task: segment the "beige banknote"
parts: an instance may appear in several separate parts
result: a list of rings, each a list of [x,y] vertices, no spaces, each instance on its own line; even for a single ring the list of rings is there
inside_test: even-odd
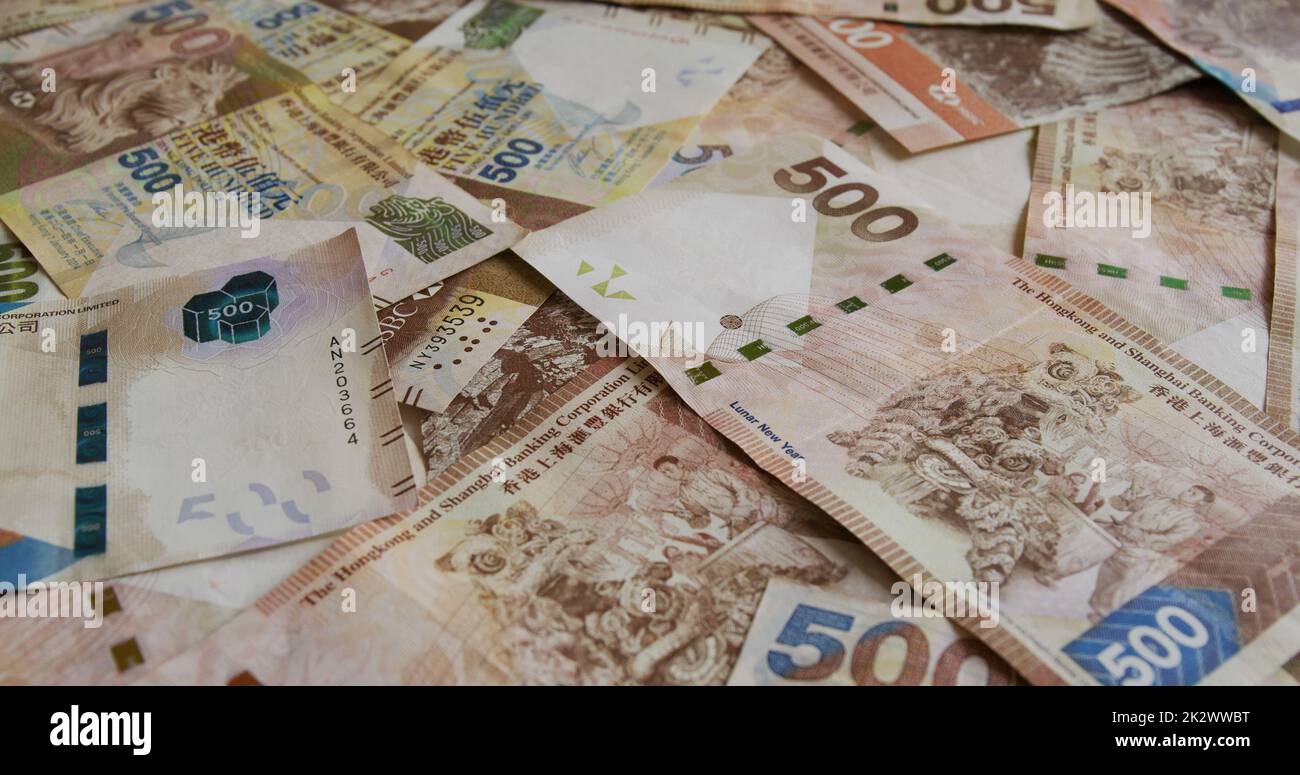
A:
[[[522,0],[474,0],[419,41],[343,105],[394,137],[435,170],[592,206],[643,189],[680,147],[698,121],[761,54],[769,41],[754,34],[595,4]]]
[[[431,287],[379,310],[377,314],[398,402],[428,411],[442,412],[474,376],[551,294],[554,287],[514,253],[506,251]]]
[[[939,614],[913,604],[911,588],[906,582],[870,577],[863,593],[848,595],[779,578],[769,580],[728,685],[853,685],[862,686],[943,685],[1004,685],[1024,682],[989,647]]]
[[[1172,683],[1259,681],[1292,656],[1300,631],[1300,613],[1275,579],[1291,577],[1300,536],[1300,448],[1295,435],[1212,376],[1052,273],[988,247],[945,220],[894,180],[873,172],[824,139],[802,136],[783,140],[529,236],[515,250],[600,320],[620,315],[641,325],[626,338],[691,406],[762,465],[846,525],[902,576],[1000,589],[998,626],[967,625],[1033,682]]]
[[[0,477],[8,496],[0,510],[0,579],[8,582],[59,579],[93,580],[319,535],[413,505],[415,486],[355,234],[349,232],[307,249],[147,283],[84,299],[34,304],[0,316],[1,389],[5,431],[24,443],[7,445],[0,457]]]
[[[245,35],[240,24],[198,0],[168,0],[156,4],[111,9],[78,23],[79,31],[70,37],[58,29],[41,30],[5,43],[9,52],[0,68],[0,192],[7,192],[106,158],[112,159],[128,149],[182,127],[198,124],[282,93],[306,82],[304,76],[270,56]],[[66,48],[53,47],[70,39],[77,44]]]
[[[411,512],[356,528],[208,640],[153,672],[149,681],[219,683],[372,683],[717,684],[727,680],[768,579],[783,578],[840,589],[850,567],[865,560],[866,551],[831,520],[746,462],[741,454],[677,399],[659,376],[641,359],[604,358],[550,397],[511,431],[460,461],[423,489],[428,502]]]
[[[669,6],[736,14],[784,14],[874,19],[908,24],[959,25],[1022,25],[1061,30],[1081,29],[1097,22],[1099,16],[1097,0],[611,0],[621,5],[638,6]]]
[[[910,151],[916,152],[1055,121],[1104,107],[1139,100],[1194,79],[1200,73],[1161,47],[1135,24],[1114,11],[1103,12],[1098,23],[1083,32],[1067,35],[1041,30],[980,29],[907,27],[883,22],[810,17],[754,16],[750,20],[829,82]]]
[[[273,58],[302,73],[307,79],[323,88],[337,104],[356,91],[360,83],[377,74],[410,45],[408,39],[374,25],[363,19],[312,0],[207,0],[227,17],[240,24],[242,32]]]
[[[116,578],[89,589],[90,604],[80,617],[41,616],[6,622],[8,638],[0,639],[0,684],[69,685],[125,684],[193,645],[239,614],[339,537],[336,533],[244,553]],[[51,598],[61,590],[45,588],[45,612],[58,608]],[[29,587],[25,607],[34,610],[36,596]]]
[[[1268,355],[1268,310],[1273,284],[1274,193],[1277,167],[1277,131],[1212,83],[1202,82],[1134,104],[1112,108],[1040,127],[1023,256],[1046,270],[1058,274],[1224,381],[1257,406],[1263,406]]]
[[[205,123],[182,129],[113,157],[0,197],[0,216],[27,245],[69,297],[112,290],[141,281],[300,247],[356,226],[377,306],[385,306],[513,245],[525,232],[508,219],[504,199],[494,208],[481,204],[413,157],[386,136],[330,102],[318,88],[307,87]],[[241,202],[237,220],[207,198],[208,193],[234,195]]]
[[[1274,290],[1272,307],[1267,387],[1265,410],[1300,431],[1300,340],[1295,329],[1300,315],[1300,289],[1296,280],[1300,273],[1300,142],[1284,134],[1281,141],[1278,156],[1278,179],[1276,203],[1276,228]]]
[[[1265,2],[1221,2],[1217,0],[1105,0],[1143,24],[1164,43],[1189,58],[1200,68],[1236,93],[1272,124],[1292,137],[1300,139],[1300,0],[1269,0]]]

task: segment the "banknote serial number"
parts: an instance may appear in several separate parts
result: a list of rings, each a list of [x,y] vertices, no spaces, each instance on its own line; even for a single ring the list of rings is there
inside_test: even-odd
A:
[[[333,338],[330,345],[330,356],[337,393],[339,412],[342,419],[342,427],[345,433],[349,434],[346,441],[347,444],[357,444],[356,421],[352,415],[354,411],[349,386],[349,379],[347,374],[343,348],[338,339]]]
[[[812,203],[816,212],[829,217],[842,217],[855,216],[850,228],[854,235],[867,242],[887,242],[900,239],[912,233],[919,226],[919,219],[914,212],[899,206],[874,207],[879,199],[879,192],[872,186],[859,182],[842,183],[823,189],[828,183],[827,174],[837,179],[848,175],[845,171],[824,157],[819,156],[793,165],[788,169],[777,170],[774,174],[774,183],[790,193],[803,194],[819,192]],[[872,230],[877,223],[897,218],[897,224],[886,230]],[[835,200],[842,200],[846,197],[857,197],[838,205]]]

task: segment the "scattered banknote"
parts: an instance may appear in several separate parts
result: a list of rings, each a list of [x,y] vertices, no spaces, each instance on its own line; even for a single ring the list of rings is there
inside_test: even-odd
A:
[[[474,0],[421,39],[343,105],[393,137],[437,171],[476,178],[513,189],[593,206],[643,189],[681,146],[696,123],[760,55],[769,42],[757,35],[595,4],[525,0]]]
[[[399,403],[440,413],[554,290],[553,286],[509,250],[457,274],[443,282],[377,311],[379,325]]]
[[[1056,273],[1218,377],[1257,406],[1264,406],[1268,351],[1268,305],[1273,283],[1274,193],[1277,169],[1277,131],[1211,83],[1200,83],[1143,101],[1040,127],[1023,255],[1038,266]]]
[[[504,201],[495,209],[482,204],[418,161],[384,135],[331,103],[319,89],[307,87],[206,123],[176,131],[116,157],[93,162],[85,168],[0,196],[0,216],[33,252],[63,291],[72,296],[114,290],[141,281],[301,247],[356,226],[377,306],[383,307],[513,245],[525,232],[507,219]],[[224,192],[246,198],[256,191],[261,199],[256,209],[241,210],[239,220],[213,221],[212,204],[200,208],[207,192]]]
[[[986,617],[956,617],[1031,682],[1163,684],[1261,681],[1292,656],[1300,631],[1300,611],[1272,579],[1293,573],[1300,499],[1300,446],[1297,435],[1146,333],[1048,271],[983,245],[905,190],[820,138],[795,135],[530,235],[515,250],[597,318],[640,321],[621,336],[634,351],[647,357],[683,400],[760,464],[843,523],[903,577],[1001,589],[997,626]]]
[[[603,358],[554,394],[512,430],[456,464],[424,488],[427,501],[415,511],[355,528],[208,640],[152,672],[148,681],[262,684],[340,683],[721,684],[731,672],[768,579],[782,578],[854,592],[841,586],[850,566],[867,561],[865,550],[829,519],[754,466],[668,391],[662,378],[641,359]]]
[[[99,594],[81,618],[71,617],[35,619],[23,622],[22,636],[0,639],[0,684],[61,684],[78,685],[125,684],[147,673],[151,668],[184,651],[240,613],[339,537],[339,532],[239,554],[120,577],[104,583]],[[44,595],[58,594],[58,590],[45,589]]]
[[[1003,685],[1021,682],[1012,669],[986,645],[938,614],[927,616],[922,608],[911,605],[910,588],[904,581],[893,581],[901,596],[890,598],[891,584],[876,582],[867,595],[849,596],[775,577],[769,581],[728,685],[803,685],[826,684],[869,686],[900,685]]]
[[[1267,387],[1265,410],[1300,431],[1300,340],[1295,329],[1300,315],[1300,290],[1296,279],[1300,274],[1300,141],[1283,135],[1278,156],[1278,181],[1276,203],[1276,259],[1272,308]]]
[[[1060,30],[1080,29],[1093,25],[1100,18],[1096,0],[1001,0],[995,2],[969,0],[612,0],[622,5],[639,6],[677,6],[699,10],[738,14],[789,14],[873,19],[910,24],[959,25],[1022,25]]]
[[[1292,137],[1300,140],[1300,0],[1270,0],[1264,3],[1209,0],[1105,0],[1140,22],[1167,45],[1188,57],[1200,68],[1236,93],[1275,126]]]
[[[240,24],[197,0],[171,0],[153,5],[114,8],[87,19],[72,48],[53,48],[69,38],[57,29],[41,30],[6,43],[12,53],[0,67],[0,190],[5,193],[119,154],[142,143],[275,96],[305,83],[303,75],[277,61],[242,33]]]
[[[917,152],[1056,121],[1104,107],[1140,100],[1195,79],[1199,73],[1153,41],[1132,22],[1109,10],[1087,31],[1068,35],[1038,30],[905,27],[882,22],[812,17],[754,16],[750,20],[829,82],[910,151]]]
[[[25,443],[5,445],[0,462],[7,497],[0,509],[0,580],[17,584],[51,578],[90,581],[322,534],[413,505],[415,488],[397,410],[355,234],[350,232],[308,249],[146,283],[90,298],[34,304],[0,316],[0,390],[4,429]]]

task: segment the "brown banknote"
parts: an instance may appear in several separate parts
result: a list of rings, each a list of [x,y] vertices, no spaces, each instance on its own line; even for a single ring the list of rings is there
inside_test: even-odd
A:
[[[41,30],[6,45],[15,50],[0,65],[0,194],[111,156],[185,126],[202,123],[307,83],[306,77],[267,54],[246,35],[241,24],[198,0],[170,0],[156,4],[112,9],[88,19],[73,48],[53,48],[68,39],[57,29]]]
[[[1273,283],[1274,194],[1277,169],[1277,131],[1214,84],[1204,81],[1139,103],[1111,108],[1040,127],[1023,255],[1038,266],[1063,277],[1222,379],[1257,406],[1263,407],[1267,366],[1269,305]]]
[[[812,17],[754,16],[751,21],[814,70],[910,151],[921,151],[1055,121],[1107,106],[1139,100],[1194,79],[1199,72],[1160,46],[1136,24],[1115,11],[1105,11],[1096,25],[1072,35],[1036,30],[907,27],[883,22]]]
[[[783,578],[854,594],[843,585],[852,565],[869,561],[865,551],[834,522],[757,469],[668,390],[663,379],[641,359],[604,358],[545,401],[510,431],[451,467],[426,487],[422,507],[351,531],[212,637],[151,673],[149,682],[252,683],[370,683],[719,684],[728,679],[769,578]]]
[[[1224,2],[1220,0],[1105,0],[1143,24],[1164,43],[1189,58],[1200,68],[1243,99],[1272,124],[1292,137],[1300,139],[1300,0],[1269,0],[1265,2]]]
[[[999,596],[996,617],[943,606],[1032,682],[1182,684],[1262,681],[1294,655],[1300,611],[1290,593],[1300,535],[1300,438],[1212,375],[1052,272],[984,245],[892,179],[873,172],[825,139],[789,137],[528,236],[515,250],[598,318],[638,321],[621,337],[650,360],[683,399],[762,466],[846,525],[902,576]]]

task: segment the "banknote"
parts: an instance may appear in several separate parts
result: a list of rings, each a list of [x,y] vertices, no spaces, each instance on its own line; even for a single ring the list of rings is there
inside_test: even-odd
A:
[[[3,424],[11,438],[24,440],[0,451],[0,477],[9,496],[0,508],[0,580],[19,584],[49,578],[88,581],[319,535],[413,505],[415,488],[392,389],[355,235],[349,232],[307,249],[147,283],[84,299],[34,304],[0,316]]]
[[[508,219],[504,199],[496,209],[483,205],[416,160],[389,138],[332,103],[318,88],[306,87],[206,123],[189,127],[77,170],[0,197],[0,216],[31,250],[61,289],[70,296],[109,291],[146,280],[301,247],[356,226],[377,307],[383,307],[511,246],[525,233]],[[256,192],[261,204],[241,209],[239,223],[219,220],[222,209],[201,205],[209,193],[226,193],[246,200]]]
[[[307,79],[323,88],[337,104],[355,91],[360,83],[381,71],[410,45],[407,39],[322,3],[304,0],[207,0],[227,17],[240,24],[242,32],[272,57],[302,73]]]
[[[466,384],[552,293],[554,287],[514,253],[507,251],[378,311],[377,316],[398,402],[429,411],[442,412]]]
[[[883,22],[812,17],[752,16],[750,20],[829,82],[912,153],[1059,120],[1103,107],[1140,100],[1196,78],[1200,73],[1150,39],[1137,25],[1114,11],[1105,10],[1097,23],[1083,32],[1066,35],[1044,30],[1028,30],[906,27]]]
[[[712,25],[700,25],[598,4],[504,0],[475,0],[421,39],[343,105],[391,135],[437,171],[479,179],[513,189],[593,206],[644,188],[685,140],[696,123],[769,45],[765,38]]]
[[[213,636],[150,674],[148,681],[251,684],[347,683],[720,684],[728,678],[768,579],[787,578],[856,594],[843,584],[850,566],[867,560],[867,552],[836,524],[775,480],[745,462],[742,454],[681,403],[643,359],[600,358],[503,436],[454,465],[424,488],[428,500],[414,511],[354,529]]]
[[[1266,3],[1217,2],[1206,0],[1105,0],[1138,20],[1164,43],[1189,58],[1201,69],[1236,93],[1277,128],[1295,138],[1300,138],[1300,0],[1270,0]]]
[[[1268,306],[1272,291],[1274,193],[1277,168],[1277,131],[1213,84],[1202,82],[1131,105],[1112,108],[1040,127],[1023,256],[1040,267],[1065,276],[1069,282],[1161,340],[1178,353],[1209,370],[1257,406],[1263,406],[1268,355]]]
[[[904,581],[874,583],[868,595],[849,596],[775,577],[769,581],[728,685],[1001,685],[1024,683],[1005,662],[979,640],[941,616],[930,615],[910,604],[910,588]],[[899,596],[891,597],[890,588],[899,589]],[[896,605],[895,600],[907,601],[907,606]]]
[[[990,248],[945,220],[895,181],[869,169],[821,138],[795,135],[530,235],[515,250],[599,320],[629,320],[623,340],[661,372],[680,397],[766,469],[839,520],[903,577],[1000,595],[999,617],[952,614],[1031,682],[1140,683],[1257,682],[1291,658],[1300,632],[1300,611],[1273,578],[1290,578],[1300,535],[1300,438],[1216,379],[1048,270]]]
[[[52,50],[50,42],[66,39],[60,32],[43,29],[8,44],[11,51],[18,51],[0,66],[0,192],[7,192],[119,153],[185,126],[199,124],[305,84],[304,76],[271,57],[242,33],[240,25],[197,0],[169,0],[155,5],[115,8],[90,18],[77,46]]]
[[[1294,429],[1300,429],[1300,341],[1296,334],[1296,322],[1300,317],[1300,298],[1297,277],[1300,273],[1300,142],[1283,134],[1278,155],[1278,180],[1276,202],[1276,228],[1274,290],[1272,306],[1267,389],[1264,408]]]
[[[8,312],[35,301],[55,300],[64,298],[47,274],[41,269],[35,258],[28,254],[24,246],[10,234],[6,235],[7,230],[0,226],[0,313]]]
[[[365,20],[374,25],[412,41],[417,40],[435,28],[465,5],[470,0],[320,0],[325,4],[345,13]]]
[[[0,684],[67,685],[126,684],[201,640],[251,605],[340,536],[335,533],[220,558],[124,576],[103,583],[96,598],[94,588],[88,617],[30,618],[7,622],[12,634],[0,641]]]
[[[611,0],[621,5],[638,6],[675,6],[699,10],[738,14],[783,14],[873,19],[910,24],[965,25],[1022,25],[1061,30],[1087,28],[1099,19],[1097,0]]]

